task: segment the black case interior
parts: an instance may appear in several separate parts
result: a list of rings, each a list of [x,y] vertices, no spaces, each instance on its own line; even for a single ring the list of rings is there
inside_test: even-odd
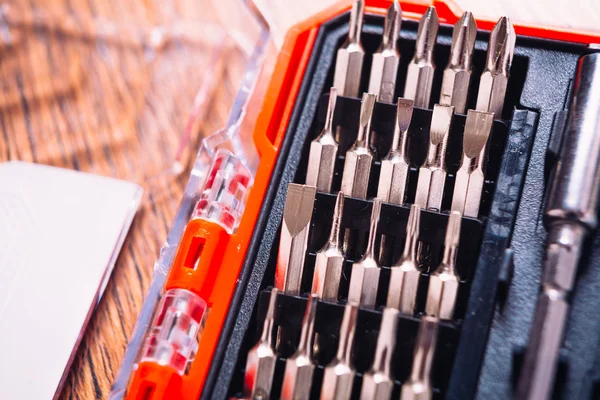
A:
[[[588,50],[581,45],[518,36],[502,119],[494,122],[479,219],[463,218],[457,265],[462,282],[454,320],[441,324],[432,375],[435,398],[462,399],[476,398],[497,399],[510,398],[528,337],[542,267],[545,233],[542,221],[545,185],[560,142],[560,129],[552,129],[555,114],[563,110],[578,58]],[[281,149],[214,358],[201,399],[221,399],[242,395],[246,354],[258,339],[274,278],[281,223],[288,183],[304,183],[310,143],[323,128],[329,88],[332,84],[336,51],[347,36],[349,13],[322,25]],[[596,304],[600,304],[600,236],[596,234],[582,262],[566,337],[567,348],[559,368],[556,399],[591,398],[598,394],[596,358],[600,328],[600,318],[594,318]],[[286,358],[294,353],[312,277],[315,253],[325,244],[331,224],[335,195],[318,193],[314,208],[304,272],[302,297],[279,293],[275,324],[283,331],[273,389],[273,399],[280,388]],[[352,263],[364,252],[372,201],[346,198],[341,226],[359,231],[356,251],[347,254],[338,303],[319,302],[315,331],[326,344],[317,355],[312,398],[318,398],[323,370],[335,353]],[[382,265],[376,310],[360,310],[353,354],[357,374],[352,398],[359,398],[361,375],[371,367],[389,276],[390,263],[397,260],[402,250],[409,207],[383,204],[378,233],[393,237],[393,258]],[[449,171],[441,213],[422,211],[420,239],[429,250],[422,266],[424,273],[419,287],[418,310],[423,312],[428,273],[432,266],[437,266],[441,255],[455,173],[459,165],[465,116],[456,114],[452,123],[447,155]],[[415,109],[409,131],[409,155],[414,166],[409,174],[407,203],[412,203],[415,195],[418,165],[425,157],[432,109]],[[394,398],[398,398],[401,384],[410,374],[418,317],[401,315],[392,372],[396,381]],[[332,191],[339,191],[345,152],[356,137],[360,99],[339,97],[333,123],[344,128]],[[376,103],[372,127],[376,133],[378,157],[384,156],[390,146],[395,118],[395,105]],[[381,41],[383,17],[366,15],[361,39],[366,53],[361,89],[367,89],[371,58]],[[402,93],[408,64],[414,52],[417,22],[403,21],[399,43],[401,58],[395,95]],[[452,27],[441,24],[435,50],[435,72],[431,106],[439,99],[442,72],[449,58]],[[483,69],[489,32],[478,32],[467,108],[475,107],[479,77]],[[373,165],[368,197],[374,197],[379,174],[379,160]]]

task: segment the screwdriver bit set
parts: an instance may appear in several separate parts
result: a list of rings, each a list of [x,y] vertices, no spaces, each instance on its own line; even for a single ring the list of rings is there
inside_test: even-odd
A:
[[[277,155],[251,236],[242,242],[239,271],[219,330],[201,317],[194,318],[193,333],[199,344],[182,337],[165,333],[191,347],[188,364],[180,363],[182,379],[194,375],[195,395],[181,398],[322,399],[592,399],[600,393],[600,320],[595,317],[595,305],[600,303],[600,235],[596,230],[596,209],[600,175],[600,105],[600,59],[592,35],[522,26],[505,17],[485,22],[440,0],[433,5],[383,0],[359,0],[329,9],[291,32],[288,49],[304,48],[297,65],[285,64],[285,71],[298,70],[294,95],[279,108],[270,110],[274,118],[289,109],[289,122],[277,132]],[[170,302],[173,312],[195,304],[215,319],[216,301],[204,282],[205,297]],[[145,371],[132,398],[159,399],[152,375]],[[192,253],[198,264],[202,250],[179,250],[177,261]],[[215,345],[200,351],[208,332]],[[193,375],[198,362],[208,365],[202,374]],[[179,393],[176,379],[163,384]],[[233,267],[223,261],[221,270]]]

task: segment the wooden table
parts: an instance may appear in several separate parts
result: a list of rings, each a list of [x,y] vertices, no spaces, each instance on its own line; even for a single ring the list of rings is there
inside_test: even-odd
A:
[[[69,168],[137,182],[145,188],[145,194],[141,208],[134,221],[101,304],[92,317],[66,382],[61,398],[68,399],[106,398],[149,284],[153,263],[165,238],[187,179],[187,171],[178,176],[166,173],[172,162],[191,106],[210,58],[204,39],[192,31],[184,40],[170,38],[167,29],[161,38],[151,28],[161,25],[168,28],[173,20],[181,20],[193,27],[204,11],[194,0],[154,1],[102,0],[32,0],[31,2],[15,1],[0,9],[0,32],[9,32],[0,34],[0,86],[0,161],[17,159]],[[214,79],[220,83],[216,96],[203,119],[201,134],[213,131],[224,123],[241,71],[237,62],[232,61],[215,72]],[[590,13],[582,9],[576,15],[565,13],[548,22],[591,26],[598,18],[597,8]],[[521,9],[526,20],[540,22],[530,7],[516,8],[515,4],[533,4],[534,1],[505,0],[502,6],[515,18]],[[483,3],[470,0],[461,2],[465,8],[471,6],[480,11]],[[545,10],[554,9],[554,17],[561,13],[547,2]],[[555,0],[557,7],[563,7],[568,3]],[[501,13],[497,3],[491,13]],[[198,147],[195,140],[189,147]]]

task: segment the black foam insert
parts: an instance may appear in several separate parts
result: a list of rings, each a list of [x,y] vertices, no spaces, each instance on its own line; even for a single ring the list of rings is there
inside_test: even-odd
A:
[[[519,349],[525,344],[537,288],[534,277],[540,268],[544,231],[540,222],[545,181],[544,172],[546,148],[554,114],[562,109],[575,68],[577,57],[585,51],[583,46],[532,38],[518,37],[502,119],[494,122],[490,144],[485,187],[478,219],[463,218],[458,264],[462,283],[454,320],[442,324],[433,370],[434,397],[458,399],[481,398],[510,398],[514,373],[520,366]],[[328,89],[332,84],[335,53],[347,34],[348,13],[324,24],[320,30],[281,149],[239,280],[218,347],[201,398],[221,399],[241,394],[247,351],[256,343],[273,281],[280,225],[288,182],[304,183],[309,143],[323,128]],[[315,254],[326,240],[335,199],[333,195],[319,193],[316,199],[303,279],[303,296],[279,295],[276,322],[284,331],[273,391],[278,391],[286,357],[294,352],[310,284]],[[372,201],[346,199],[342,225],[360,233],[361,238],[346,262],[338,304],[320,301],[316,331],[329,346],[315,358],[318,364],[313,385],[313,398],[318,398],[324,365],[328,363],[336,346],[351,265],[364,251]],[[418,311],[422,312],[429,271],[439,260],[456,169],[460,161],[457,150],[461,144],[465,116],[456,114],[451,128],[448,156],[449,173],[441,213],[422,211],[421,239],[429,245],[430,255],[421,265],[423,276],[419,290]],[[383,264],[376,310],[360,310],[354,358],[358,372],[352,398],[358,398],[362,374],[370,365],[386,293],[389,265]],[[431,109],[415,109],[409,132],[410,157],[412,164],[406,201],[411,204],[416,189],[417,167],[425,156]],[[339,190],[345,151],[354,140],[360,105],[359,99],[339,97],[333,124],[344,128],[332,190]],[[396,398],[410,368],[418,321],[416,316],[401,316],[397,349],[393,365]],[[408,207],[383,205],[379,232],[394,237],[394,260],[398,258],[403,245]],[[377,103],[372,121],[379,159],[390,145],[396,106]],[[397,97],[402,94],[407,66],[413,53],[417,24],[404,20],[398,44],[401,56],[396,89]],[[362,40],[367,55],[363,69],[362,89],[367,90],[370,56],[379,46],[383,20],[380,16],[366,15]],[[431,107],[439,97],[442,72],[448,58],[452,31],[450,26],[441,25],[435,52],[435,71]],[[473,61],[473,77],[469,93],[468,108],[474,107],[480,74],[483,68],[489,33],[478,32]],[[561,369],[569,372],[559,376],[558,387],[567,394],[581,388],[573,383],[573,373],[591,366],[567,356]],[[379,173],[378,159],[372,169],[369,196],[373,196]],[[598,390],[597,372],[588,393]],[[600,259],[596,250],[589,260]]]

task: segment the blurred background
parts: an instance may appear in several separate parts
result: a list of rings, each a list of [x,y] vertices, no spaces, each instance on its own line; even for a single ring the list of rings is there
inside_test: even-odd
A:
[[[62,393],[62,399],[105,398],[108,394],[151,277],[153,263],[165,239],[187,180],[190,163],[202,137],[222,127],[226,120],[254,43],[246,40],[246,32],[259,29],[251,26],[240,27],[241,1],[175,0],[11,0],[0,5],[0,161],[21,160],[78,170],[136,182],[144,187],[145,195],[100,306],[93,316]],[[493,1],[459,0],[460,7],[473,12],[476,18],[495,19],[502,15],[510,16],[515,22],[594,30],[600,21],[600,3],[596,0],[565,1],[559,0],[501,0]],[[256,6],[263,10],[273,29],[275,43],[281,43],[287,29],[296,22],[335,2],[331,0],[256,0]]]

